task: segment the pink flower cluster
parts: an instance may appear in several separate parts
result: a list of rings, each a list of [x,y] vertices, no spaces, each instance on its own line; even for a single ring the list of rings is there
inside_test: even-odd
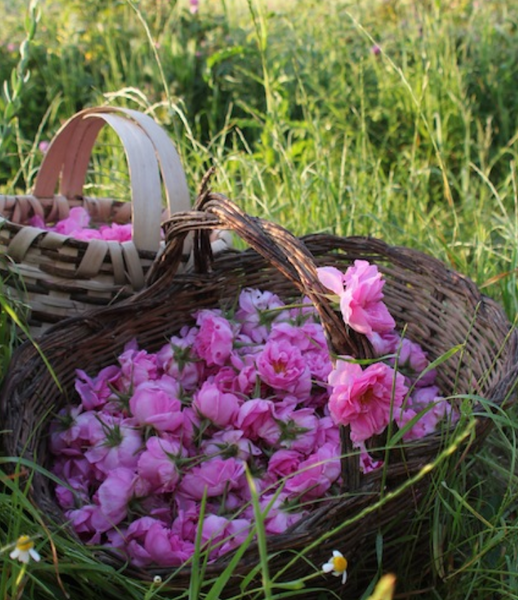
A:
[[[289,308],[274,294],[245,288],[232,316],[217,310],[199,310],[193,320],[156,353],[150,353],[130,343],[114,364],[92,377],[78,370],[75,386],[81,401],[78,406],[65,408],[53,423],[50,444],[55,457],[53,470],[65,483],[56,487],[57,499],[75,530],[86,543],[107,545],[117,549],[137,566],[174,566],[182,563],[193,554],[202,501],[206,497],[205,515],[200,525],[203,544],[210,549],[210,560],[241,544],[252,528],[254,518],[246,469],[252,474],[262,509],[269,507],[265,523],[266,533],[281,533],[307,513],[313,501],[338,491],[340,471],[339,429],[332,421],[327,408],[327,378],[332,368],[323,331],[311,307]]]
[[[380,466],[368,455],[365,444],[371,436],[382,433],[391,421],[406,429],[405,440],[429,434],[450,409],[440,397],[424,352],[418,345],[400,338],[382,300],[383,283],[377,269],[359,260],[344,275],[335,269],[319,269],[322,282],[338,295],[346,324],[367,334],[383,359],[364,368],[345,356],[332,365],[321,323],[309,303],[287,306],[273,292],[244,289],[230,314],[218,309],[197,311],[189,324],[154,354],[138,348],[135,342],[128,344],[116,363],[104,368],[93,377],[78,369],[75,386],[81,403],[62,410],[51,425],[50,448],[55,457],[53,471],[64,483],[56,487],[57,500],[77,533],[86,543],[110,546],[137,566],[178,566],[193,555],[198,530],[210,561],[240,545],[253,528],[254,518],[247,472],[252,476],[269,534],[283,533],[324,497],[337,494],[341,482],[339,425],[350,425],[351,438],[361,452],[360,463],[364,472]]]
[[[347,269],[345,274],[333,267],[318,268],[318,275],[322,284],[337,296],[344,323],[352,329],[367,336],[371,343],[377,356],[386,358],[363,368],[351,357],[339,357],[329,377],[330,387],[329,409],[335,423],[350,426],[350,436],[355,445],[365,451],[365,441],[382,433],[393,420],[399,428],[405,428],[404,440],[418,439],[434,431],[440,421],[446,417],[454,418],[449,403],[440,397],[439,389],[435,384],[436,371],[430,367],[425,353],[420,345],[400,336],[396,329],[396,324],[383,300],[383,287],[385,283],[377,267],[363,260],[356,260],[353,266]]]
[[[86,209],[82,207],[74,207],[70,209],[68,217],[59,221],[55,225],[51,226],[46,224],[42,217],[37,215],[31,218],[29,224],[32,226],[66,235],[82,241],[89,241],[93,239],[98,239],[121,242],[130,241],[132,238],[132,224],[126,224],[121,225],[116,223],[102,225],[98,228],[92,227],[90,216]]]

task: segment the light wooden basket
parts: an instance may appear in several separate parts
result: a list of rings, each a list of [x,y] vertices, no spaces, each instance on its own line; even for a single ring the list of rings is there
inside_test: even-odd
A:
[[[0,196],[0,276],[6,290],[22,299],[30,309],[29,327],[32,335],[38,335],[52,324],[90,309],[128,297],[145,286],[145,275],[161,248],[161,221],[175,212],[190,209],[190,197],[184,172],[177,152],[167,133],[149,116],[135,110],[113,107],[97,107],[79,112],[66,122],[53,139],[38,172],[33,191],[30,195]],[[128,163],[131,189],[131,202],[115,201],[109,198],[92,198],[82,195],[92,150],[99,132],[107,124],[114,130],[122,142]],[[132,241],[124,242],[98,240],[84,241],[29,225],[30,217],[37,215],[50,224],[67,217],[72,207],[83,206],[96,224],[133,222]],[[59,194],[55,193],[59,180]]]

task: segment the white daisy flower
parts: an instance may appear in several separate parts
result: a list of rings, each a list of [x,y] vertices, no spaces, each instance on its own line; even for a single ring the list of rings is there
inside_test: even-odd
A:
[[[18,538],[14,550],[10,554],[11,559],[17,559],[21,562],[27,564],[31,558],[36,562],[40,561],[40,556],[34,548],[34,543],[28,535],[23,535]]]
[[[337,577],[342,577],[342,584],[345,584],[347,577],[347,571],[348,563],[347,559],[343,556],[341,552],[334,550],[332,556],[327,563],[322,566],[323,573],[330,573]]]

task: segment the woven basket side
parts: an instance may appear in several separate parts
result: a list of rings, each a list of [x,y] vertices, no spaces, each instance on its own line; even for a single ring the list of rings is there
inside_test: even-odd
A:
[[[11,293],[23,300],[31,310],[30,327],[32,335],[39,335],[49,324],[98,306],[106,305],[127,297],[144,287],[146,275],[161,246],[161,220],[180,209],[185,210],[190,206],[189,192],[178,154],[168,135],[151,117],[133,110],[114,107],[98,107],[80,112],[66,122],[51,142],[36,178],[33,195],[0,196],[0,254],[5,256],[0,263],[0,275],[8,283]],[[108,198],[89,198],[82,195],[91,152],[99,132],[106,123],[117,132],[126,155],[130,174],[131,202],[116,202]],[[94,224],[133,223],[132,241],[120,243],[102,240],[82,241],[29,226],[30,219],[36,215],[51,224],[68,217],[73,207],[85,207]],[[164,188],[168,208],[163,208],[161,180]],[[61,193],[54,194],[59,180]]]
[[[254,221],[249,236],[255,245],[254,234],[265,242],[257,249],[196,258],[195,265],[202,271],[176,272],[184,235],[195,229],[195,249],[207,247],[204,233],[225,224],[225,204],[211,196],[221,212],[198,212],[175,217],[175,242],[171,240],[159,263],[154,262],[154,285],[134,298],[57,325],[40,339],[40,346],[61,385],[60,391],[35,348],[27,343],[17,351],[0,396],[1,415],[10,434],[3,437],[6,453],[13,456],[22,454],[48,467],[51,463],[48,451],[48,424],[60,408],[78,399],[74,391],[75,369],[82,368],[92,375],[115,361],[127,342],[136,339],[140,347],[155,352],[186,324],[193,323],[192,313],[202,308],[233,305],[239,292],[246,286],[272,291],[285,300],[296,299],[305,291],[312,291],[316,303],[322,299],[312,290],[305,290],[295,278],[311,277],[315,267],[332,265],[344,270],[357,259],[372,260],[386,273],[385,301],[408,337],[423,344],[433,361],[458,345],[462,348],[438,366],[439,385],[444,396],[480,394],[498,406],[511,399],[518,379],[518,342],[500,307],[482,295],[470,281],[447,269],[438,261],[409,249],[393,248],[380,241],[366,238],[339,238],[321,235],[304,238],[305,247],[283,264],[282,254],[293,247],[269,248],[263,236],[262,221]],[[440,431],[390,454],[386,479],[377,470],[358,479],[358,486],[343,497],[330,499],[285,534],[269,538],[268,551],[275,554],[274,569],[281,569],[297,551],[304,551],[315,537],[334,528],[378,500],[382,494],[394,489],[435,458],[447,439],[446,431]],[[427,489],[428,481],[424,479],[377,511],[333,536],[307,555],[317,565],[326,560],[331,549],[342,548],[353,564],[361,565],[365,556],[372,550],[377,533],[381,530],[388,549],[408,525]],[[32,479],[34,500],[52,521],[63,524],[64,518],[54,499],[51,482],[36,471]],[[257,564],[257,554],[253,548],[246,553],[225,593],[239,593],[239,574],[245,575]],[[482,441],[490,420],[479,417],[473,448]],[[174,585],[186,590],[192,572],[186,568],[175,577]],[[208,567],[208,573],[217,576],[231,558],[227,555]],[[129,574],[148,579],[156,571],[131,569]],[[301,572],[303,561],[286,572],[286,578],[296,578]],[[377,565],[375,555],[361,572],[374,574]],[[120,566],[113,554],[101,553],[102,559]],[[386,555],[397,566],[397,551]],[[311,260],[311,265],[293,265],[293,261]]]

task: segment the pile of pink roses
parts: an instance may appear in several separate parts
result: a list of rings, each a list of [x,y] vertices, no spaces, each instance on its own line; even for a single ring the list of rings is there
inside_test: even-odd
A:
[[[119,224],[115,223],[102,225],[98,228],[92,226],[90,215],[86,209],[82,207],[74,207],[70,209],[68,217],[57,222],[51,226],[47,225],[41,216],[36,215],[30,219],[29,223],[31,226],[69,236],[82,241],[89,241],[93,239],[100,239],[110,241],[124,242],[132,240],[132,224]]]
[[[341,481],[339,425],[350,425],[351,440],[359,450],[361,468],[366,471],[382,464],[371,459],[365,446],[368,439],[383,432],[391,421],[407,429],[403,439],[417,439],[433,431],[450,410],[434,383],[435,375],[421,347],[397,335],[394,321],[382,301],[383,280],[376,267],[358,260],[345,274],[333,268],[318,269],[321,282],[337,297],[346,324],[367,336],[382,359],[364,368],[349,357],[340,357],[333,367],[321,324],[311,304],[286,305],[273,292],[243,289],[233,312],[198,310],[192,321],[157,352],[150,353],[131,342],[118,358],[118,363],[104,368],[93,377],[78,369],[75,386],[81,403],[62,410],[52,424],[50,448],[55,458],[52,471],[64,482],[56,487],[56,498],[76,532],[87,543],[111,546],[137,566],[178,566],[193,556],[198,528],[211,561],[241,544],[253,528],[254,517],[246,471],[253,477],[268,534],[283,533],[323,498],[338,493]]]

